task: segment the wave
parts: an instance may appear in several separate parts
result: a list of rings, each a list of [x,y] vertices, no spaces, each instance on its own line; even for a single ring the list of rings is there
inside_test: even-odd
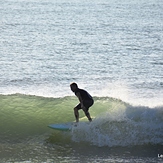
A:
[[[118,146],[124,146],[149,145],[149,144],[153,145],[160,144],[158,145],[163,145],[163,112],[162,107],[155,108],[153,109],[145,107],[137,107],[130,106],[124,107],[126,108],[119,107],[112,109],[110,109],[106,112],[97,117],[90,125],[82,125],[78,128],[74,128],[72,136],[74,141],[80,142],[81,141],[86,141],[94,145],[101,146],[107,146],[111,147]]]
[[[43,142],[46,138],[51,144],[59,141],[65,144],[65,140],[63,137],[68,137],[68,142],[86,142],[98,146],[108,146],[112,147],[117,146],[128,146],[150,144],[156,144],[163,145],[163,106],[151,108],[140,106],[132,106],[129,104],[117,99],[108,97],[94,97],[95,103],[90,109],[90,115],[95,118],[93,120],[88,126],[80,122],[78,127],[74,127],[71,132],[64,133],[64,136],[63,136],[63,132],[59,132],[48,128],[47,125],[53,123],[57,123],[70,122],[74,121],[73,108],[78,102],[77,98],[69,96],[60,98],[50,98],[38,96],[18,94],[13,94],[9,95],[0,95],[0,126],[1,130],[0,137],[0,143],[18,143],[29,140],[35,141],[39,141],[38,138],[43,138]],[[87,121],[82,111],[80,111],[80,115],[81,121]],[[62,136],[58,136],[58,134]]]

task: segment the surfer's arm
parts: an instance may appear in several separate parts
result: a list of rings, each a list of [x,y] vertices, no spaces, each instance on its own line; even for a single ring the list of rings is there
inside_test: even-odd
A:
[[[79,92],[77,93],[76,94],[76,95],[78,98],[80,102],[81,106],[82,110],[83,109],[85,108],[83,102],[83,100]]]

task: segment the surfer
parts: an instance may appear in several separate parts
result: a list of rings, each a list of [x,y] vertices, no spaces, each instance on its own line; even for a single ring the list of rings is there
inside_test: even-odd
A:
[[[94,101],[92,97],[86,90],[80,89],[79,89],[77,84],[76,83],[72,83],[71,85],[70,83],[70,87],[72,91],[72,93],[73,91],[78,98],[80,102],[74,109],[74,113],[76,120],[76,122],[79,122],[79,114],[78,110],[82,109],[90,122],[92,121],[92,118],[90,117],[89,108],[90,107],[93,105]]]

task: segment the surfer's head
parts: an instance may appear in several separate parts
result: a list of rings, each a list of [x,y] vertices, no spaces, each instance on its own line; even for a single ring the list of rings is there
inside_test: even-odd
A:
[[[74,92],[78,89],[78,85],[75,83],[71,83],[70,86],[71,90]]]

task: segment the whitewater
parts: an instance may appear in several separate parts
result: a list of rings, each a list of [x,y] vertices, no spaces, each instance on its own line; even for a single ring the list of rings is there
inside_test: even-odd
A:
[[[48,162],[151,162],[160,162],[163,160],[157,156],[163,154],[163,35],[163,16],[162,9],[163,3],[161,0],[137,1],[139,0],[131,1],[127,0],[121,1],[106,0],[96,1],[63,0],[59,1],[39,0],[2,0],[0,8],[0,30],[1,34],[0,41],[0,124],[1,131],[0,136],[0,162]],[[53,130],[47,127],[50,123],[56,123],[73,122],[75,119],[73,113],[73,107],[78,104],[78,100],[71,91],[69,86],[72,82],[76,82],[80,88],[87,90],[93,96],[95,103],[90,109],[90,113],[93,118],[93,122],[88,125],[81,124],[70,132],[61,132]],[[80,113],[80,121],[87,121],[82,111]]]

